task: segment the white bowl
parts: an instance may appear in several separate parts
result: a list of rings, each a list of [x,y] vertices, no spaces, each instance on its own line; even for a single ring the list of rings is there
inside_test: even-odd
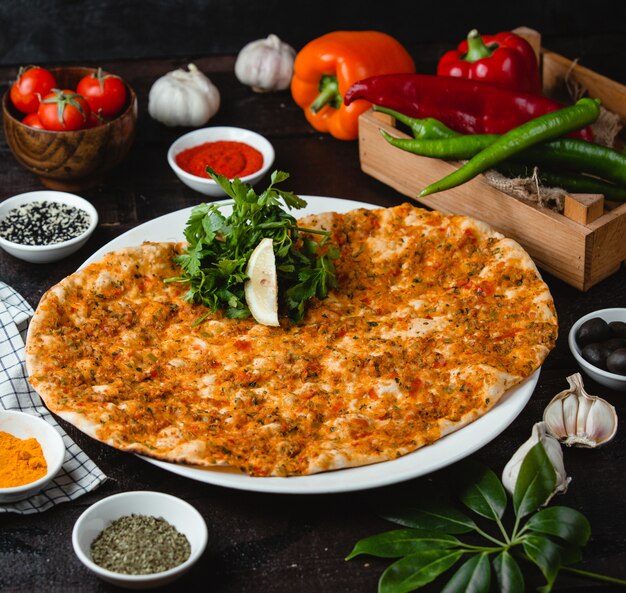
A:
[[[191,505],[182,499],[163,493],[152,491],[133,491],[118,494],[105,498],[89,507],[78,519],[73,527],[72,540],[74,551],[83,564],[103,580],[118,586],[130,589],[143,589],[162,586],[175,580],[187,572],[202,555],[206,547],[208,536],[206,524],[200,513]],[[185,562],[166,571],[143,575],[132,575],[119,573],[108,570],[94,563],[91,558],[91,545],[98,535],[115,520],[131,514],[151,516],[164,519],[187,537],[191,548],[190,556]]]
[[[569,347],[574,357],[585,374],[599,383],[611,389],[619,391],[626,391],[626,376],[617,374],[598,368],[591,364],[581,356],[581,350],[576,341],[576,335],[581,325],[588,320],[595,317],[599,317],[605,320],[607,323],[613,321],[622,321],[626,322],[626,308],[606,308],[608,309],[597,310],[585,315],[576,321],[571,328],[568,337],[568,341]]]
[[[0,202],[0,221],[4,219],[12,209],[31,202],[42,201],[49,201],[63,203],[86,211],[90,217],[90,224],[87,230],[78,236],[63,242],[47,245],[24,245],[13,242],[0,237],[0,247],[10,254],[20,259],[34,263],[47,263],[59,260],[75,252],[85,244],[97,226],[98,222],[98,214],[93,205],[82,197],[69,193],[51,190],[40,190],[17,195]]]
[[[0,431],[8,433],[20,439],[36,438],[41,446],[47,465],[47,471],[46,475],[35,481],[25,485],[5,488],[0,488],[0,503],[12,503],[29,497],[40,491],[59,471],[62,467],[66,451],[62,436],[55,428],[40,417],[17,411],[0,410]]]
[[[177,139],[170,147],[167,154],[168,163],[180,180],[189,187],[205,195],[216,197],[225,195],[224,191],[213,179],[196,176],[185,171],[176,164],[176,156],[182,151],[207,142],[224,141],[236,141],[245,143],[260,151],[263,156],[263,166],[253,174],[241,177],[241,181],[252,186],[265,175],[274,162],[275,154],[272,144],[264,137],[253,131],[243,128],[223,126],[215,126],[198,129],[187,133]]]

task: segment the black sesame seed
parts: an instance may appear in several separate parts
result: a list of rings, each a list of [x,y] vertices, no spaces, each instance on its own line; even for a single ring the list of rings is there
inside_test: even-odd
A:
[[[0,221],[0,237],[17,244],[28,245],[51,245],[72,239],[80,235],[88,229],[91,221],[89,214],[83,210],[66,204],[50,201],[37,201],[19,206],[9,211],[6,217]]]

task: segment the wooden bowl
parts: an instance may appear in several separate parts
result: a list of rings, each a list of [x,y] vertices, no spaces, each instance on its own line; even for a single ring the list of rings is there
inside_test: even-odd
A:
[[[137,120],[137,98],[132,88],[126,82],[127,102],[120,115],[111,121],[97,127],[74,131],[52,131],[35,128],[22,123],[23,114],[14,108],[7,90],[2,101],[3,123],[5,136],[11,151],[20,164],[39,177],[42,184],[51,189],[66,191],[77,191],[95,186],[103,179],[105,173],[121,162],[128,153],[134,140]],[[96,71],[95,68],[76,67],[50,68],[56,79],[59,88],[74,88],[82,77]]]

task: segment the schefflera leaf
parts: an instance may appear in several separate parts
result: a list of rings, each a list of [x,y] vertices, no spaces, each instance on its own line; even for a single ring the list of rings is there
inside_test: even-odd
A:
[[[537,442],[527,453],[521,466],[513,494],[513,506],[517,517],[522,518],[535,511],[547,502],[554,492],[557,482],[557,474],[541,442]]]
[[[361,554],[366,554],[383,558],[395,558],[413,554],[426,550],[451,548],[461,543],[456,537],[446,534],[417,529],[402,529],[389,531],[365,538],[357,542],[353,550],[345,559],[349,560]]]
[[[582,547],[586,545],[591,534],[591,527],[586,517],[579,512],[571,508],[562,506],[555,506],[546,508],[538,512],[529,519],[526,526],[529,530],[539,533],[555,536],[570,544]]]
[[[547,593],[551,590],[560,568],[561,564],[561,558],[560,547],[548,538],[539,535],[531,534],[523,540],[523,550],[528,559],[538,566],[548,583],[539,589],[543,593]]]
[[[493,568],[497,578],[498,588],[499,593],[525,593],[525,584],[522,572],[518,564],[511,554],[506,550],[497,555],[493,561]]]
[[[441,593],[488,593],[491,581],[491,567],[489,563],[489,557],[488,553],[484,552],[472,556],[459,568],[445,586]]]
[[[462,534],[475,530],[477,526],[474,520],[455,507],[442,500],[438,500],[429,496],[421,496],[404,505],[400,505],[394,511],[380,514],[383,518],[406,527],[441,532],[449,534]]]
[[[482,517],[493,520],[501,519],[507,507],[507,494],[500,480],[492,470],[472,460],[463,463],[461,477],[462,483],[460,497],[461,501],[469,508]]]
[[[388,567],[381,576],[378,589],[378,593],[408,593],[431,582],[455,564],[463,555],[462,551],[451,549],[432,549],[423,551],[401,558]]]

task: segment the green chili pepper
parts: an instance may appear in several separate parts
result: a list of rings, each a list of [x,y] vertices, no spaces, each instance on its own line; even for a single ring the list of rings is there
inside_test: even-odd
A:
[[[543,184],[549,187],[559,187],[567,191],[574,193],[585,193],[602,194],[608,200],[626,202],[626,188],[616,186],[596,178],[584,175],[567,172],[548,170],[541,168],[537,168],[537,176],[539,181]],[[509,163],[501,163],[495,167],[499,172],[508,177],[522,177],[522,178],[533,177],[535,167]]]
[[[580,171],[603,178],[598,181],[585,175],[562,172],[557,173],[552,170],[544,174],[543,182],[549,184],[549,180],[560,181],[563,188],[573,192],[578,191],[584,193],[604,193],[607,198],[622,201],[625,190],[603,181],[606,180],[626,187],[626,153],[604,146],[573,138],[559,138],[551,141],[539,144],[512,156],[510,160],[530,166],[542,165],[542,172],[545,166],[575,171]],[[373,109],[390,115],[408,127],[414,135],[414,139],[396,138],[381,129],[381,133],[390,144],[399,148],[421,156],[455,160],[471,158],[498,139],[501,135],[462,135],[452,130],[434,118],[416,119],[385,107],[373,106]],[[518,164],[515,168],[520,177],[526,169]]]
[[[626,187],[626,155],[608,147],[572,138],[560,138],[530,148],[514,156],[512,160],[533,164],[541,164],[552,168],[569,169],[575,172],[582,172],[600,177],[611,182]]]
[[[511,156],[509,160],[529,164],[546,166],[585,172],[615,183],[626,186],[626,155],[608,147],[572,138],[560,138],[533,146]],[[450,160],[462,160],[471,158],[495,142],[501,135],[478,135],[456,136],[445,139],[411,139],[394,137],[381,128],[380,132],[387,141],[394,146],[417,155]]]
[[[410,117],[394,110],[385,107],[374,105],[373,110],[379,112],[385,113],[392,116],[396,119],[410,128],[414,138],[435,139],[441,139],[455,137],[455,136],[462,137],[462,135],[452,130],[440,121],[434,118],[424,118],[420,119]]]
[[[499,163],[524,150],[539,143],[547,141],[584,127],[595,121],[598,117],[600,112],[600,101],[596,99],[582,98],[574,105],[538,117],[504,134],[494,142],[474,156],[463,166],[449,175],[430,185],[420,192],[418,198],[458,186],[475,177],[487,169],[492,168]]]
[[[435,139],[415,138],[411,139],[407,138],[398,138],[393,136],[381,128],[380,131],[381,135],[392,145],[403,150],[422,156],[450,160],[467,159],[471,158],[492,144],[500,136],[496,135],[480,135],[456,136],[452,137]]]

